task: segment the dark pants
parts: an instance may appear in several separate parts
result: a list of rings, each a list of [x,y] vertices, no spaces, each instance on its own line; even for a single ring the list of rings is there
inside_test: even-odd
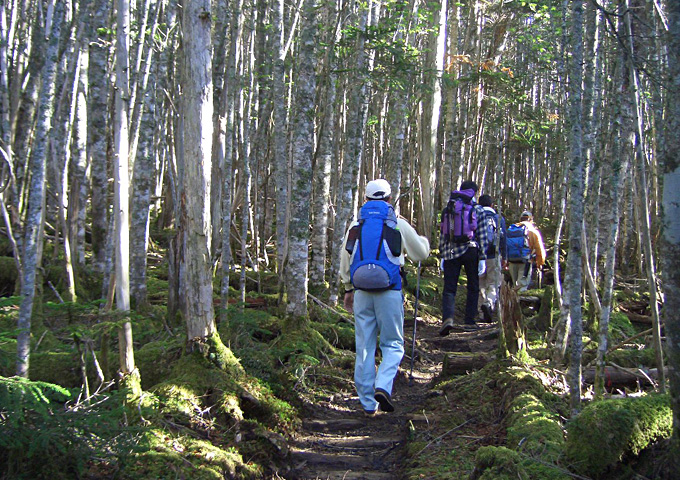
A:
[[[470,247],[461,257],[451,260],[444,260],[444,290],[442,298],[442,307],[443,319],[454,318],[455,300],[461,268],[465,269],[468,282],[467,289],[467,295],[464,322],[467,324],[475,324],[477,315],[479,290],[478,264],[479,260],[478,249]]]

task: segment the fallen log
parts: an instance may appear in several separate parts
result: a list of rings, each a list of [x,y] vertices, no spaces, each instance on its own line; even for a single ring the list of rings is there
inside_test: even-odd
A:
[[[495,354],[487,353],[452,352],[445,355],[441,373],[448,376],[453,375],[461,375],[466,374],[471,371],[482,369],[487,364],[495,359]]]
[[[629,388],[636,387],[638,383],[642,386],[648,386],[659,377],[657,368],[644,370],[638,369],[629,369],[613,366],[606,366],[604,374],[605,379],[604,384],[605,388],[609,390],[621,388]],[[582,378],[584,383],[589,384],[593,384],[595,380],[595,367],[584,370]]]
[[[653,321],[651,315],[644,315],[633,312],[628,311],[624,311],[625,315],[629,318],[630,322],[639,324],[648,325],[652,325]]]

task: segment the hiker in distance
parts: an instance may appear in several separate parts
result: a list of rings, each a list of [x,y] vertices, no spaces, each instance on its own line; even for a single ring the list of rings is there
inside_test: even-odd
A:
[[[540,232],[534,224],[532,212],[524,211],[521,215],[519,222],[508,227],[507,234],[507,242],[509,269],[513,284],[520,291],[526,291],[531,281],[532,272],[534,266],[540,269],[544,265],[546,257],[546,252],[542,237]]]
[[[478,228],[478,222],[482,220],[484,215],[484,208],[475,202],[474,197],[478,190],[477,183],[468,180],[462,182],[458,191],[452,191],[448,202],[441,215],[439,247],[444,275],[444,288],[442,298],[442,310],[443,324],[438,334],[446,337],[454,327],[454,316],[455,300],[461,268],[465,269],[468,282],[466,304],[464,315],[464,328],[469,331],[479,328],[476,321],[478,308],[479,284],[479,269],[483,266],[489,244],[488,231],[483,228]]]
[[[344,305],[347,310],[354,313],[356,350],[355,373],[355,386],[365,415],[374,416],[378,408],[385,413],[395,411],[391,396],[393,382],[404,354],[403,324],[404,320],[401,269],[406,254],[412,261],[422,261],[428,257],[430,248],[428,238],[418,235],[415,229],[403,218],[397,218],[390,202],[391,189],[389,183],[382,178],[368,182],[365,191],[366,201],[360,210],[359,215],[347,231],[341,252],[340,276],[345,288]],[[375,362],[376,345],[378,334],[382,359],[376,373]]]
[[[484,214],[481,225],[477,227],[486,229],[489,239],[489,243],[486,253],[484,272],[479,276],[480,295],[479,299],[484,321],[489,324],[492,320],[493,311],[497,304],[498,295],[502,280],[502,269],[506,268],[507,262],[506,223],[504,217],[497,212],[491,195],[480,195],[479,203],[483,208]]]

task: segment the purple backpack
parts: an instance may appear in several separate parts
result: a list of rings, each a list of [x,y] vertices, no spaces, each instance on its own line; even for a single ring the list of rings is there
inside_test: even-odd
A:
[[[478,225],[478,221],[475,209],[475,205],[472,201],[473,191],[452,191],[449,201],[442,214],[441,227],[441,235],[453,243],[468,243],[473,239]]]

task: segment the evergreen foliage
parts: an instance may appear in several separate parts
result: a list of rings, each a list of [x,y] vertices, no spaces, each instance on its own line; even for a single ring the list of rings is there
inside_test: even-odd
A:
[[[121,428],[124,419],[123,410],[113,396],[99,396],[86,404],[75,401],[74,394],[60,386],[43,382],[35,382],[15,377],[0,377],[0,465],[4,465],[1,474],[5,478],[28,479],[43,478],[66,479],[79,478],[85,470],[100,462],[114,463],[134,450],[137,442],[134,429]]]

